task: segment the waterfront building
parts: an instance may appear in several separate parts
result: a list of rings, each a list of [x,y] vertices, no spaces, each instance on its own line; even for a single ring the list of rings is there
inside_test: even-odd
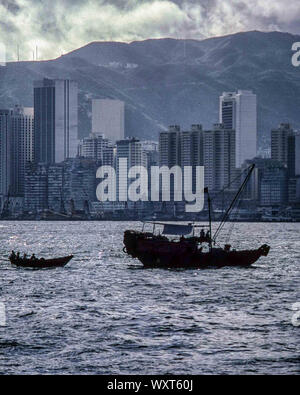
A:
[[[289,123],[281,123],[277,129],[272,129],[271,134],[271,158],[280,162],[288,168],[288,173],[289,177],[293,177],[295,174],[295,134]]]
[[[33,163],[27,163],[25,171],[25,186],[24,190],[25,198],[24,204],[27,211],[36,213],[47,208],[48,206],[48,170],[46,165]]]
[[[257,100],[256,96],[252,91],[244,90],[239,90],[236,92],[225,92],[220,96],[219,113],[219,122],[224,124],[225,129],[231,130],[235,130],[236,136],[236,154],[235,167],[240,168],[245,160],[255,158],[257,151]]]
[[[235,160],[235,131],[230,129],[226,129],[223,124],[214,124],[213,130],[204,131],[201,125],[192,125],[190,131],[180,131],[180,126],[171,126],[167,132],[161,132],[159,139],[159,150],[160,166],[167,166],[170,168],[175,165],[181,166],[183,173],[185,166],[191,166],[193,170],[192,185],[193,192],[195,191],[196,179],[196,166],[204,166],[205,180],[205,185],[212,191],[218,191],[231,183],[236,175]]]
[[[93,159],[77,158],[69,159],[64,162],[63,187],[62,194],[60,194],[63,198],[66,210],[73,210],[74,207],[77,210],[84,210],[88,209],[91,202],[96,200],[96,175],[97,167],[96,163]],[[69,207],[73,205],[73,208]]]
[[[179,125],[173,125],[169,127],[168,131],[164,131],[160,132],[159,137],[159,162],[160,166],[166,166],[170,168],[177,165],[180,166],[181,160],[181,151],[180,147],[181,141],[181,131]]]
[[[129,138],[117,141],[116,146],[116,164],[117,186],[117,201],[128,201],[128,187],[129,183],[128,172],[131,167],[136,166],[141,166],[147,169],[147,155],[143,148],[142,142],[135,138]],[[120,161],[120,160],[125,159],[127,160],[127,168],[124,169]],[[129,207],[131,208],[131,204],[129,201]]]
[[[48,164],[59,163],[69,158],[76,158],[78,147],[78,86],[77,82],[71,80],[53,79],[45,79],[41,81],[34,81],[34,106],[35,128],[35,137],[34,141],[35,151],[35,162]]]
[[[175,166],[181,166],[181,130],[179,125],[170,125],[168,131],[160,131],[159,138],[159,163],[160,167],[166,166],[170,169]],[[162,200],[162,196],[167,192],[167,188],[170,187],[170,202],[163,202],[164,206],[167,211],[175,211],[176,207],[174,203],[175,195],[174,187],[177,181],[173,176],[170,181],[170,185],[163,183],[160,176],[160,182],[158,186],[160,193],[160,200]]]
[[[23,197],[24,195],[25,168],[27,163],[34,161],[34,113],[33,108],[28,108],[20,106],[15,106],[11,112],[11,130],[10,134],[11,142],[11,153],[10,157],[11,165],[11,175],[10,194],[13,196],[18,196]]]
[[[287,169],[288,185],[288,203],[295,203],[298,199],[298,194],[297,192],[299,183],[300,171],[300,136],[299,132],[294,131],[289,123],[281,123],[278,128],[271,131],[271,158],[280,162]]]
[[[62,164],[57,164],[49,165],[48,170],[48,205],[49,209],[55,212],[65,212],[64,201],[64,194],[63,196],[64,188],[64,163],[60,163]]]
[[[102,135],[89,134],[90,136],[82,140],[79,147],[79,155],[80,157],[92,159],[96,161],[99,166],[103,165],[114,166],[114,148],[111,142]]]
[[[0,186],[1,206],[2,208],[3,203],[7,196],[10,190],[11,178],[11,163],[10,158],[11,158],[10,154],[11,146],[11,111],[8,109],[4,110],[0,110]]]
[[[231,184],[237,175],[235,164],[236,143],[234,130],[226,129],[223,124],[215,124],[213,129],[209,131],[205,131],[203,135],[203,160],[205,179],[205,185],[211,192],[217,192],[228,186],[231,190],[236,188],[237,184]]]
[[[288,196],[288,181],[287,168],[281,163],[277,161],[271,159],[266,161],[262,174],[260,182],[260,206],[277,206],[281,207],[287,204]]]

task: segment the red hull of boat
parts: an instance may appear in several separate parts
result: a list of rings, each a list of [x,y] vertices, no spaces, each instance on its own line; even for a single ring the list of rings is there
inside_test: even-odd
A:
[[[202,252],[198,247],[198,243],[192,239],[184,239],[178,242],[170,241],[166,238],[149,235],[134,231],[126,231],[124,237],[124,243],[125,247],[124,251],[134,258],[138,258],[142,262],[145,267],[185,268],[200,268],[212,266],[222,267],[225,266],[249,266],[256,262],[262,256],[267,256],[270,248],[266,244],[255,250],[231,251],[226,251],[222,249],[213,248],[210,252]]]

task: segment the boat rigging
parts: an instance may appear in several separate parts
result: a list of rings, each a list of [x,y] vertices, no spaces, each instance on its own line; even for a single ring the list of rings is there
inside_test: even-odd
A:
[[[152,233],[144,231],[145,222],[143,226],[142,232],[131,230],[126,230],[124,234],[124,251],[133,258],[137,258],[147,267],[161,267],[170,268],[174,267],[187,268],[200,268],[210,266],[249,266],[256,262],[262,256],[267,256],[271,247],[265,244],[254,250],[240,250],[242,251],[231,250],[231,246],[227,244],[222,248],[215,248],[217,238],[237,203],[254,170],[254,164],[247,169],[247,174],[245,178],[224,215],[214,235],[212,235],[212,200],[209,193],[208,188],[204,189],[208,203],[208,231],[205,235],[202,229],[199,235],[194,234],[197,228],[204,228],[205,226],[192,223],[186,225],[155,222],[150,222],[154,225]],[[155,235],[155,229],[157,225],[164,225],[163,232]],[[179,240],[171,240],[165,235],[174,235],[181,236]],[[208,252],[203,252],[203,243],[207,243],[209,247]],[[184,237],[190,234],[192,236]]]

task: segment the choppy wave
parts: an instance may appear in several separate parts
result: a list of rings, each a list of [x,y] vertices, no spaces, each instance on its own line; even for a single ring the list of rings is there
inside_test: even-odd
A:
[[[237,224],[231,242],[236,248],[257,247],[264,243],[271,244],[270,254],[255,265],[255,270],[232,268],[213,270],[177,270],[143,269],[138,261],[128,258],[122,251],[123,231],[127,228],[137,228],[139,224],[120,222],[1,222],[0,249],[0,302],[6,303],[7,327],[0,327],[0,373],[5,374],[196,374],[299,374],[299,328],[291,324],[293,302],[300,302],[299,279],[300,224]],[[11,267],[6,257],[12,249],[47,257],[75,254],[74,258],[66,267],[49,270],[29,270]]]

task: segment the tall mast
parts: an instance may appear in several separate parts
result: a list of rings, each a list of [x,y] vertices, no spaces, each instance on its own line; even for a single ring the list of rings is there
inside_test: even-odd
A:
[[[235,204],[243,190],[248,182],[251,175],[255,167],[255,164],[253,164],[249,167],[248,172],[248,173],[239,189],[229,207],[223,217],[221,222],[214,235],[213,240],[214,241],[215,241],[217,236],[227,220]]]
[[[210,252],[212,249],[212,234],[211,217],[211,200],[207,186],[205,189],[204,187],[204,193],[207,193],[208,206],[209,222],[209,244]]]

